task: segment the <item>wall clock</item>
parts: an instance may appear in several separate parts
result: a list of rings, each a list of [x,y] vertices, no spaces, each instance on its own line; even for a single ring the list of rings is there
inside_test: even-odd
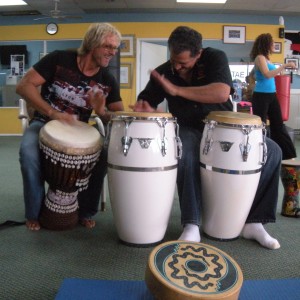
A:
[[[48,34],[53,35],[57,33],[58,31],[58,25],[55,23],[50,23],[46,25],[46,31]]]

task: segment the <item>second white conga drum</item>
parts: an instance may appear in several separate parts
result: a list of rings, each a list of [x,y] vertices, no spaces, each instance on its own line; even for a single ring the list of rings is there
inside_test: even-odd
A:
[[[180,241],[170,241],[157,246],[151,251],[145,273],[145,283],[150,291],[157,300],[187,300],[191,299],[214,300],[237,300],[243,283],[243,275],[241,269],[234,259],[224,252],[217,248],[206,244]]]
[[[179,138],[176,134],[177,123],[170,113],[158,113],[116,112],[109,125],[108,144],[108,181],[112,210],[116,227],[120,240],[128,245],[141,247],[148,246],[161,242],[164,237],[172,208],[176,182],[178,157],[177,151]]]
[[[238,238],[248,215],[253,202],[260,177],[261,169],[266,159],[266,147],[265,140],[264,125],[258,116],[242,113],[222,111],[216,111],[210,113],[207,117],[202,139],[200,146],[200,161],[202,196],[202,228],[205,234],[213,238],[223,240],[229,240]]]

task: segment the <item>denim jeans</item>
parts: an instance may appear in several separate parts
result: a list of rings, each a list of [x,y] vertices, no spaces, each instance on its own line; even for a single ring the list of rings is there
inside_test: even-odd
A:
[[[39,215],[42,204],[44,200],[45,194],[45,184],[44,179],[41,168],[40,152],[39,143],[39,133],[40,129],[44,126],[44,123],[39,121],[33,121],[24,133],[21,143],[19,153],[19,158],[21,167],[21,171],[23,180],[23,191],[25,206],[25,218],[29,220],[38,220]]]
[[[180,127],[180,136],[183,147],[183,155],[178,165],[177,187],[181,211],[181,221],[182,225],[189,223],[199,225],[201,221],[201,203],[202,199],[201,190],[201,184],[199,160],[200,160],[200,145],[202,134],[199,130],[184,127]],[[247,219],[245,223],[252,223],[257,222],[262,223],[275,222],[276,218],[276,211],[278,196],[278,188],[281,164],[281,159],[282,155],[281,150],[277,144],[271,140],[267,138],[266,141],[268,151],[267,160],[261,171],[261,175],[254,201]]]
[[[29,220],[38,220],[40,212],[45,196],[45,179],[42,172],[41,163],[41,157],[39,145],[39,131],[45,124],[42,122],[34,120],[25,131],[21,142],[19,154],[20,160],[21,170],[23,181],[23,190],[25,206],[25,218]],[[106,164],[107,152],[105,148],[101,153],[100,158],[93,170],[90,179],[88,189],[79,193],[78,197],[79,207],[79,218],[89,218],[96,214],[98,210],[99,201],[103,183],[103,180],[106,174]]]

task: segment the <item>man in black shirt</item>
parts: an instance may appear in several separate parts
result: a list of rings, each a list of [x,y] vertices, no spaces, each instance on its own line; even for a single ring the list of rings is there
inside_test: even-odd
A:
[[[20,161],[23,181],[26,224],[29,230],[40,230],[39,215],[45,195],[44,178],[41,166],[41,161],[39,145],[39,131],[49,120],[60,120],[72,124],[76,119],[87,123],[93,110],[100,117],[104,123],[110,119],[110,111],[118,111],[123,110],[123,106],[118,83],[112,74],[108,71],[107,67],[113,56],[117,53],[121,40],[121,35],[117,29],[108,23],[95,23],[90,26],[78,51],[54,51],[43,58],[32,67],[28,71],[17,86],[16,92],[23,98],[35,109],[34,116],[23,136],[20,148]],[[79,213],[80,223],[90,229],[95,226],[95,221],[91,218],[97,211],[103,180],[106,173],[106,152],[102,149],[100,159],[92,173],[88,189],[79,195]]]
[[[168,40],[168,45],[170,52],[170,60],[155,69],[151,73],[150,79],[144,90],[138,96],[138,100],[132,108],[136,111],[142,111],[155,112],[158,104],[167,98],[169,111],[177,120],[180,127],[180,136],[183,146],[183,155],[178,165],[177,186],[181,210],[181,222],[183,226],[183,232],[179,239],[198,242],[201,240],[199,229],[200,222],[201,192],[199,160],[200,150],[200,143],[204,126],[203,121],[210,111],[232,111],[232,104],[229,97],[233,91],[230,71],[227,58],[224,52],[217,49],[202,47],[202,35],[189,27],[181,26],[173,31]],[[278,249],[280,246],[279,242],[268,234],[262,225],[268,222],[275,222],[278,193],[279,174],[281,162],[281,152],[279,147],[267,138],[268,158],[262,169],[260,180],[253,204],[241,234],[244,238],[255,239],[263,246],[272,249]]]

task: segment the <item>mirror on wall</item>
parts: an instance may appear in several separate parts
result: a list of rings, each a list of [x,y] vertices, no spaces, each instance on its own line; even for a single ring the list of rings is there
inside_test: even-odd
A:
[[[33,65],[46,54],[55,50],[76,49],[80,46],[82,40],[62,40],[60,41],[10,41],[0,42],[0,107],[17,107],[19,96],[15,92],[16,85],[29,68]]]

